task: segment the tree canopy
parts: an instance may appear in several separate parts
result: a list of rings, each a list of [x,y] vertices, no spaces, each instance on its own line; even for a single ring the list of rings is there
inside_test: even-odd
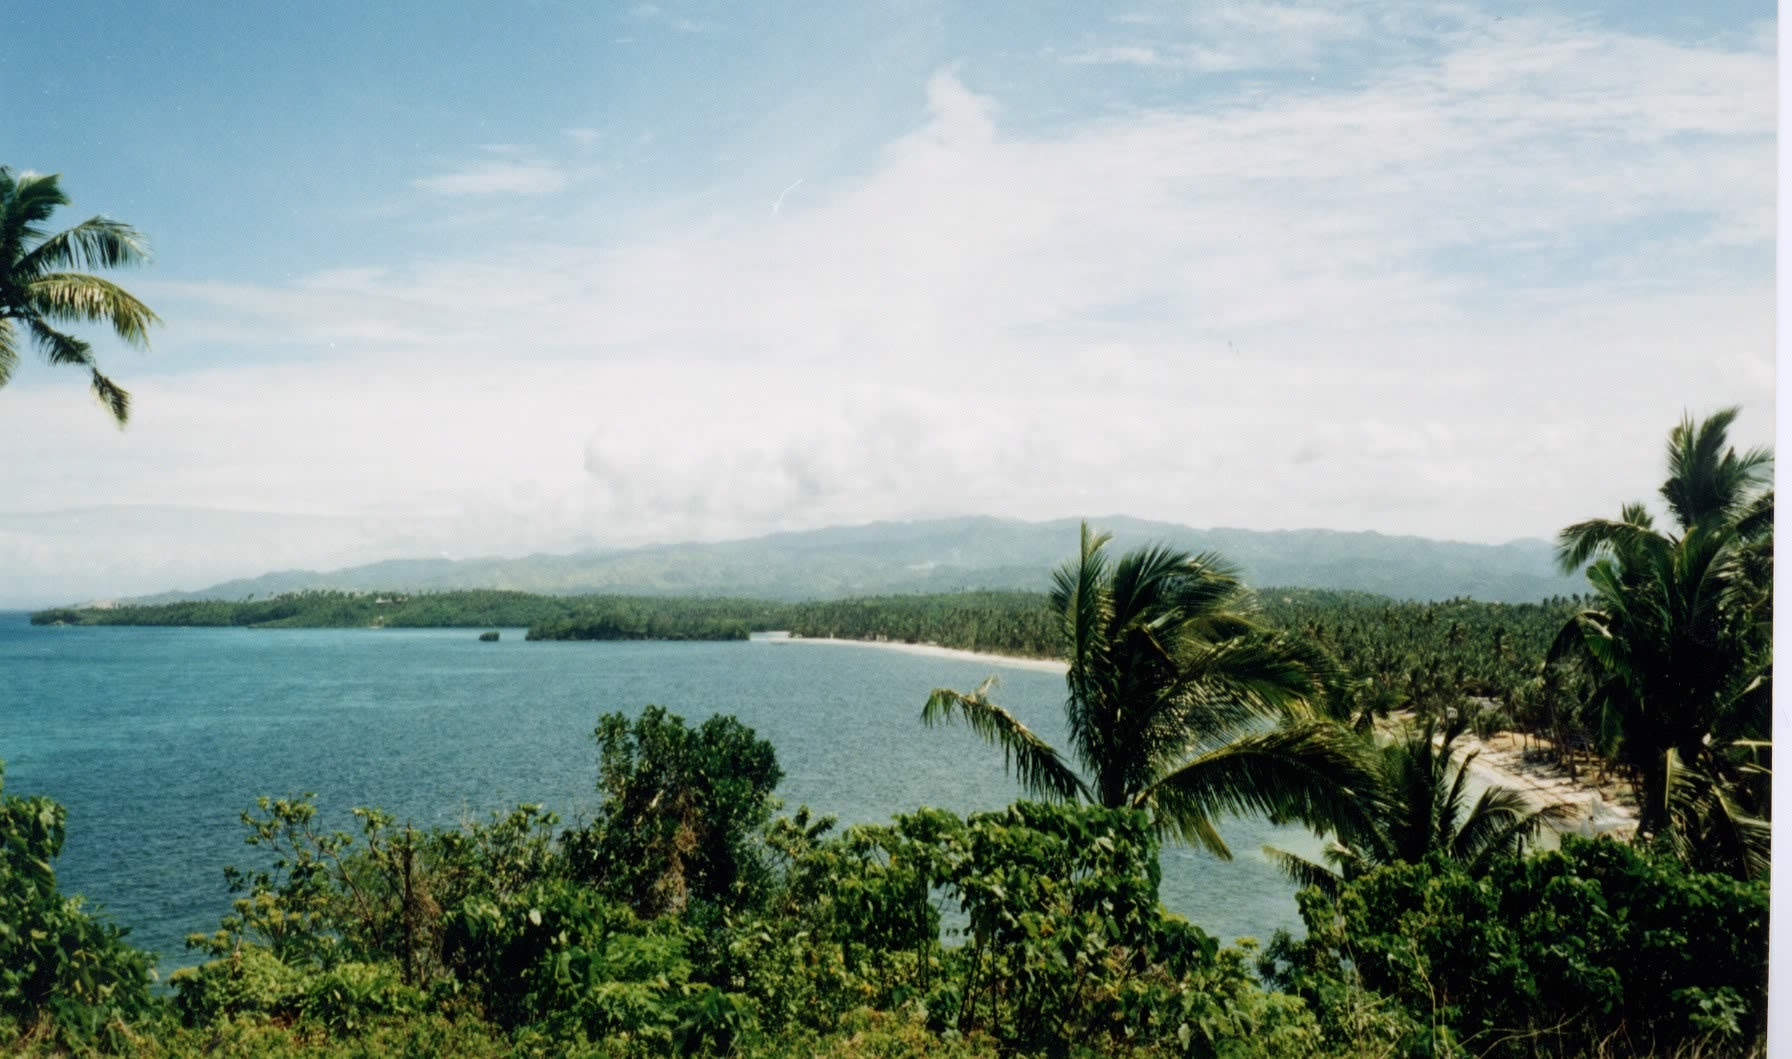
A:
[[[1768,486],[1772,455],[1761,448],[1738,454],[1726,441],[1737,410],[1727,408],[1700,422],[1687,417],[1669,433],[1668,478],[1660,490],[1675,528],[1660,530],[1644,504],[1628,504],[1617,520],[1593,519],[1562,530],[1558,555],[1565,569],[1585,562],[1595,598],[1564,625],[1551,652],[1552,661],[1580,665],[1595,677],[1593,699],[1606,749],[1635,771],[1642,834],[1665,837],[1691,862],[1751,876],[1766,870],[1771,688],[1771,594],[1773,494]]]
[[[99,215],[53,235],[46,224],[57,208],[71,203],[59,184],[59,175],[19,174],[0,166],[0,386],[9,381],[17,365],[21,327],[27,340],[51,364],[86,368],[93,392],[122,427],[130,412],[130,394],[100,371],[89,343],[60,329],[68,324],[108,324],[121,341],[146,349],[149,327],[160,319],[136,297],[108,280],[78,270],[86,268],[115,268],[142,262],[149,256],[146,239],[130,225]]]
[[[1324,712],[1338,690],[1337,669],[1326,654],[1301,640],[1265,629],[1247,615],[1249,596],[1230,566],[1213,553],[1195,556],[1161,546],[1139,549],[1111,562],[1104,551],[1108,538],[1083,527],[1079,556],[1057,569],[1049,602],[1061,625],[1068,656],[1066,718],[1072,758],[1082,771],[1007,711],[989,701],[989,683],[970,693],[936,688],[922,712],[927,725],[959,719],[1000,748],[1030,795],[1152,811],[1159,832],[1230,856],[1213,822],[1226,813],[1255,812],[1329,829],[1360,811],[1358,795],[1373,783],[1359,741]]]

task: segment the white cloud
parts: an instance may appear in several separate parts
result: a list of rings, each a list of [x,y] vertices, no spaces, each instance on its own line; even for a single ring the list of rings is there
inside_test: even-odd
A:
[[[658,5],[650,3],[641,3],[632,6],[628,12],[633,18],[659,24],[681,33],[694,34],[705,34],[714,32],[720,28],[720,24],[710,20],[693,18],[666,10]]]
[[[1768,442],[1773,420],[1774,59],[1770,40],[1682,45],[1543,18],[1469,19],[1451,21],[1441,53],[1394,64],[1346,89],[1249,90],[1195,107],[1111,116],[1047,136],[1007,132],[1000,108],[948,71],[928,83],[929,117],[856,182],[812,180],[780,210],[704,215],[625,244],[580,237],[383,270],[344,268],[280,290],[235,283],[144,285],[175,334],[339,350],[292,366],[220,369],[136,385],[138,419],[121,439],[69,386],[0,390],[0,444],[15,454],[0,479],[15,512],[111,503],[232,508],[367,523],[361,539],[424,553],[520,552],[965,512],[1035,517],[1122,512],[1204,525],[1373,529],[1484,541],[1536,535],[1649,494],[1666,430],[1682,413],[1743,402],[1740,442]],[[1278,12],[1311,40],[1347,37],[1359,25]],[[321,532],[316,554],[352,551]],[[44,422],[83,424],[48,439]]]
[[[1071,52],[1064,57],[1066,62],[1082,65],[1122,64],[1149,67],[1169,65],[1170,61],[1157,48],[1141,45],[1109,45]]]
[[[1082,48],[1064,52],[1064,61],[1081,65],[1105,64],[1178,69],[1207,73],[1315,68],[1326,52],[1374,36],[1384,48],[1411,46],[1415,38],[1434,39],[1442,34],[1444,20],[1454,25],[1464,12],[1454,5],[1430,5],[1431,19],[1419,22],[1408,8],[1379,4],[1290,4],[1247,2],[1198,4],[1192,13],[1145,15],[1111,20],[1117,28],[1091,34]]]
[[[557,166],[543,162],[523,162],[496,159],[479,162],[457,171],[414,180],[413,185],[423,190],[445,195],[481,195],[504,194],[536,195],[553,193],[564,189],[568,182],[567,173]]]

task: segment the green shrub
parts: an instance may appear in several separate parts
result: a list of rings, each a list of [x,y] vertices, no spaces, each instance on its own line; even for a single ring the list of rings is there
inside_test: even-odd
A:
[[[953,868],[948,882],[969,920],[966,943],[955,955],[962,976],[936,993],[929,1006],[961,1032],[982,1030],[1009,1047],[1060,1053],[1076,1045],[1104,1050],[1153,1045],[1201,1056],[1265,1054],[1262,1049],[1309,1050],[1318,1043],[1317,1029],[1300,1001],[1266,995],[1256,986],[1238,949],[1222,952],[1216,940],[1182,918],[1166,914],[1158,903],[1159,868],[1155,833],[1148,815],[1139,811],[1021,802],[1000,813],[973,814],[965,824],[966,855]]]
[[[1760,1042],[1765,1029],[1767,887],[1722,875],[1689,873],[1671,859],[1608,840],[1589,841],[1566,836],[1560,852],[1505,860],[1481,880],[1444,861],[1384,867],[1344,886],[1335,900],[1309,889],[1299,896],[1309,936],[1301,942],[1279,935],[1262,966],[1267,981],[1310,999],[1334,1041],[1360,1033],[1365,992],[1387,998],[1380,1027],[1409,1054],[1547,1055],[1591,1053],[1614,1043],[1636,1054],[1698,1044],[1731,1053]]]
[[[24,798],[0,793],[0,1016],[27,1030],[42,1026],[59,1041],[117,1046],[126,1024],[153,1012],[158,1005],[151,991],[154,957],[124,943],[127,930],[85,911],[81,898],[61,895],[52,866],[64,843],[66,812],[61,805],[45,797]]]
[[[692,730],[682,718],[650,704],[632,724],[621,714],[604,715],[595,733],[601,751],[599,789],[606,795],[597,819],[590,826],[564,836],[569,865],[574,874],[648,916],[680,911],[691,901],[736,906],[759,898],[767,881],[757,837],[773,812],[772,792],[782,777],[773,746],[731,716],[713,716]]]
[[[472,897],[448,916],[444,947],[445,957],[489,1017],[508,1029],[533,1025],[559,1035],[582,1034],[594,1040],[616,1034],[668,1042],[686,1015],[686,1000],[703,989],[691,983],[691,965],[684,953],[685,933],[676,920],[642,921],[629,910],[576,883],[560,880],[534,884],[513,895]]]
[[[244,943],[226,955],[192,967],[178,969],[170,976],[175,1011],[186,1025],[201,1026],[243,1016],[260,1018],[297,1016],[306,990],[306,972],[287,963],[265,946]]]
[[[724,956],[704,970],[756,1001],[765,1031],[776,1036],[828,1031],[854,1010],[869,1008],[917,1019],[949,1038],[979,1037],[1020,1053],[1160,1048],[1179,1055],[1305,1054],[1318,1042],[1318,1030],[1301,1000],[1264,994],[1251,975],[1245,953],[1229,949],[1158,905],[1156,839],[1143,812],[1023,803],[966,819],[932,808],[897,817],[889,826],[857,826],[830,840],[803,813],[772,828],[768,842],[785,861],[780,896],[753,914],[728,921]],[[942,944],[940,904],[956,905],[959,945]]]

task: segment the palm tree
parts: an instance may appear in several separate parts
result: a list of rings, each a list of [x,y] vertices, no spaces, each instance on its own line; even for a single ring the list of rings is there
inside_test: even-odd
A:
[[[1739,878],[1765,878],[1769,872],[1771,831],[1765,810],[1770,804],[1771,771],[1769,764],[1772,743],[1766,740],[1736,740],[1721,745],[1697,768],[1684,767],[1676,750],[1667,753],[1668,846],[1688,867],[1705,872],[1723,872]]]
[[[972,693],[935,689],[921,714],[928,726],[960,718],[987,741],[1003,748],[1007,763],[1029,795],[1151,810],[1161,833],[1230,858],[1213,822],[1224,813],[1254,812],[1330,830],[1357,811],[1356,794],[1370,782],[1360,741],[1314,706],[1330,703],[1343,682],[1330,658],[1305,643],[1268,632],[1243,613],[1249,597],[1233,570],[1212,553],[1195,556],[1158,546],[1135,551],[1110,564],[1103,550],[1109,535],[1094,535],[1084,524],[1079,557],[1056,571],[1050,602],[1061,623],[1068,652],[1066,719],[1076,770],[1060,753],[986,696],[994,678]]]
[[[69,323],[106,323],[125,343],[146,348],[148,327],[160,320],[150,309],[123,289],[106,280],[73,269],[96,267],[113,268],[146,260],[147,248],[143,237],[129,225],[99,216],[50,236],[43,226],[57,207],[70,203],[58,185],[58,175],[16,174],[0,166],[0,387],[9,380],[18,360],[18,338],[14,322],[23,327],[30,340],[51,364],[77,365],[89,370],[92,390],[122,427],[129,415],[129,394],[98,370],[89,344],[55,327]]]
[[[1661,532],[1641,504],[1625,505],[1620,520],[1590,520],[1569,527],[1560,534],[1558,556],[1566,571],[1592,560],[1586,574],[1594,589],[1593,605],[1570,619],[1551,649],[1551,661],[1575,659],[1595,676],[1596,686],[1590,706],[1600,721],[1604,748],[1632,769],[1639,802],[1639,836],[1664,836],[1687,857],[1693,845],[1734,840],[1726,861],[1749,875],[1765,864],[1768,771],[1758,763],[1770,748],[1772,493],[1767,484],[1773,456],[1763,449],[1739,454],[1725,442],[1737,409],[1725,409],[1699,424],[1687,417],[1669,434],[1669,478],[1660,491],[1680,532]]]
[[[1462,864],[1476,875],[1484,873],[1497,858],[1519,854],[1546,826],[1566,820],[1572,809],[1559,803],[1532,810],[1522,793],[1498,785],[1487,786],[1471,806],[1467,799],[1467,781],[1478,750],[1457,758],[1452,745],[1467,727],[1467,715],[1461,715],[1439,735],[1436,721],[1406,732],[1405,737],[1378,748],[1375,764],[1377,782],[1367,801],[1369,810],[1364,817],[1343,827],[1323,855],[1328,867],[1267,846],[1264,851],[1296,882],[1335,893],[1339,885],[1372,869],[1397,862],[1417,863],[1435,854]]]

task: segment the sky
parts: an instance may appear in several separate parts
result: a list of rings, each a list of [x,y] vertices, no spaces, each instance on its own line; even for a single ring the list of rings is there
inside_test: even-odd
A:
[[[385,558],[532,554],[968,514],[1034,519],[1122,514],[1204,527],[1361,529],[1485,543],[1539,537],[1654,494],[1672,424],[1738,404],[1737,444],[1771,445],[1774,430],[1775,12],[1772,3],[983,2],[681,3],[66,3],[0,13],[0,166],[64,175],[63,226],[100,213],[130,222],[151,240],[152,263],[112,275],[161,315],[146,353],[89,330],[104,369],[134,395],[131,424],[116,430],[75,371],[27,362],[0,396],[0,605],[25,606],[184,588],[285,568],[331,569]]]

